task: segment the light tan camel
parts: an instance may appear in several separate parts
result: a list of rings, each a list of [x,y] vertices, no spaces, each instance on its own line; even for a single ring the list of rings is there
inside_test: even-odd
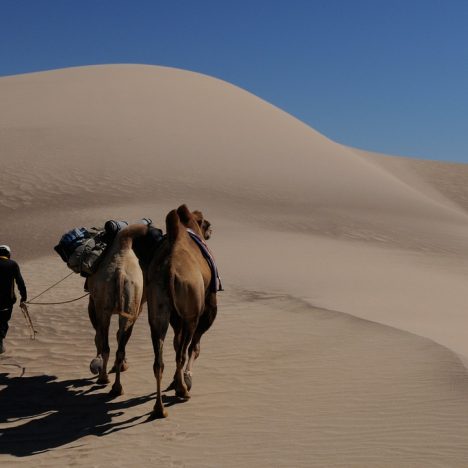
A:
[[[217,314],[216,292],[209,286],[212,280],[212,272],[195,241],[188,235],[187,228],[192,229],[201,239],[210,237],[211,232],[210,223],[203,219],[201,212],[190,212],[184,204],[176,210],[171,211],[166,218],[167,239],[155,253],[147,273],[147,282],[148,314],[155,357],[153,368],[157,385],[157,395],[153,413],[153,417],[166,417],[167,413],[164,408],[161,395],[161,383],[164,365],[163,360],[163,346],[169,322],[174,330],[174,346],[176,353],[176,369],[173,385],[177,396],[186,399],[190,397],[189,393],[192,383],[192,368],[194,361],[200,354],[200,340],[203,333],[209,329]],[[184,373],[184,366],[187,360],[188,350],[188,361]]]
[[[120,372],[127,369],[125,358],[125,348],[133,330],[133,326],[141,311],[144,300],[144,282],[142,270],[137,257],[132,249],[133,240],[146,234],[147,230],[146,226],[137,224],[129,226],[118,233],[96,272],[88,278],[88,288],[90,293],[88,311],[91,322],[96,331],[95,338],[97,357],[91,361],[90,368],[93,373],[100,374],[97,381],[100,385],[109,383],[107,367],[110,352],[108,335],[111,318],[113,314],[119,314],[119,328],[117,334],[118,347],[114,367],[116,375],[111,391],[111,395],[122,395],[123,391],[120,379]]]

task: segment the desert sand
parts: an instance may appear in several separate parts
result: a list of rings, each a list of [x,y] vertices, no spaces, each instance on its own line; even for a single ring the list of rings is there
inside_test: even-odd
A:
[[[168,211],[183,203],[203,211],[214,227],[210,246],[216,256],[225,291],[219,294],[219,312],[213,328],[203,337],[201,355],[195,364],[192,398],[182,404],[167,392],[168,419],[149,420],[154,398],[153,355],[145,310],[127,347],[130,369],[121,376],[125,394],[112,400],[108,395],[109,387],[97,386],[88,366],[95,352],[86,299],[61,306],[29,306],[38,335],[31,341],[19,308],[14,311],[5,354],[0,357],[0,464],[7,466],[65,466],[310,467],[466,467],[468,462],[468,320],[466,282],[468,274],[468,166],[381,155],[337,144],[285,112],[243,90],[220,80],[183,70],[141,65],[108,65],[59,70],[0,78],[0,215],[2,220],[0,242],[12,246],[32,298],[70,272],[52,249],[64,231],[76,226],[101,225],[108,218],[134,220],[148,216],[161,227]],[[47,303],[82,296],[84,280],[75,274],[39,299]],[[169,384],[175,367],[171,332],[166,339],[164,383]]]

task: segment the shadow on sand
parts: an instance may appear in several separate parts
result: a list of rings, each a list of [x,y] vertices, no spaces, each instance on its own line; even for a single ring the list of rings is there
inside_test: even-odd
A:
[[[5,373],[0,373],[0,387],[7,386],[0,390],[0,454],[10,454],[20,457],[41,453],[77,440],[88,435],[101,436],[147,422],[150,418],[145,418],[149,413],[118,422],[114,420],[123,415],[125,409],[146,403],[154,398],[154,394],[112,403],[108,393],[92,393],[102,387],[95,385],[94,380],[84,379],[58,381],[56,377],[47,375],[27,377],[10,377]]]

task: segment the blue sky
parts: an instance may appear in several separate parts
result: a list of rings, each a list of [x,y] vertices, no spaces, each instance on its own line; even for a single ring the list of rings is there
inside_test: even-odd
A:
[[[200,72],[220,78],[244,88],[287,111],[336,141],[361,148],[399,155],[468,162],[468,0],[164,0],[0,0],[0,76],[79,65],[110,63],[141,63],[171,66]]]

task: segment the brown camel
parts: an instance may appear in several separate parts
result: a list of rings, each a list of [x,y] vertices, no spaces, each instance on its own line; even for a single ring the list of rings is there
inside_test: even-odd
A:
[[[166,218],[167,239],[155,253],[147,272],[147,282],[148,314],[155,357],[153,368],[157,385],[157,395],[153,413],[155,417],[166,417],[167,413],[164,408],[161,395],[161,383],[164,365],[163,360],[163,346],[169,322],[174,330],[174,346],[176,353],[176,371],[172,385],[178,397],[188,399],[192,381],[192,368],[194,361],[200,354],[200,338],[212,325],[217,313],[216,288],[212,288],[212,271],[196,243],[189,235],[188,228],[202,239],[209,239],[211,232],[210,223],[204,219],[202,213],[198,211],[191,213],[184,204],[176,210],[171,211]],[[186,360],[187,365],[184,371]]]
[[[120,380],[120,372],[127,369],[125,358],[125,348],[132,332],[133,326],[141,311],[144,300],[144,282],[142,270],[137,257],[132,249],[133,240],[147,233],[147,226],[137,224],[129,226],[118,233],[97,270],[88,280],[88,287],[90,292],[88,309],[91,322],[96,331],[95,342],[97,353],[97,357],[91,361],[90,368],[93,373],[100,374],[97,381],[100,385],[109,383],[107,367],[110,352],[108,335],[111,318],[113,314],[119,314],[119,328],[117,334],[118,347],[114,366],[116,377],[110,394],[117,395],[124,394]]]

